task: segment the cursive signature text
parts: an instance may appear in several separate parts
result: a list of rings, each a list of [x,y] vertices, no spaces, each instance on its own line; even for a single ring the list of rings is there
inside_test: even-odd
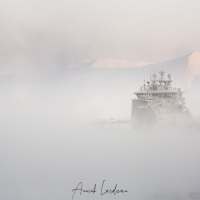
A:
[[[93,184],[95,185],[90,189],[85,189],[83,186],[83,182],[79,182],[77,186],[73,189],[72,190],[72,199],[74,199],[75,195],[82,195],[84,193],[89,193],[93,195],[95,194],[95,193],[100,195],[102,196],[107,194],[111,194],[115,195],[120,193],[123,194],[128,192],[128,190],[120,189],[118,189],[118,185],[116,184],[113,188],[109,188],[109,189],[105,187],[105,180],[103,180],[103,181],[100,188],[99,189],[99,193],[97,189],[97,184]]]

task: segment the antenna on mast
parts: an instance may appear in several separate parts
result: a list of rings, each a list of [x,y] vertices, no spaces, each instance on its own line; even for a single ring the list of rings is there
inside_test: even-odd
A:
[[[165,72],[162,70],[158,73],[160,73],[161,79],[162,80],[163,80]]]

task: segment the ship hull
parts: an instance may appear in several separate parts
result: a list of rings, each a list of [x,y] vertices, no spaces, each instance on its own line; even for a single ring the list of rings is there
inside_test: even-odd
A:
[[[132,100],[132,105],[131,120],[133,127],[137,128],[138,127],[152,127],[156,125],[164,125],[175,126],[182,125],[180,126],[190,125],[192,122],[191,114],[190,113],[186,114],[181,112],[170,112],[165,110],[165,111],[160,110],[158,113],[158,111],[153,109],[147,104],[146,105],[144,101],[134,100],[136,99]]]
[[[151,108],[151,107],[144,105],[139,101],[135,100],[132,101],[132,106],[131,121],[133,126],[135,127],[146,126],[150,126],[154,125],[157,121],[157,120],[156,116],[154,112]]]

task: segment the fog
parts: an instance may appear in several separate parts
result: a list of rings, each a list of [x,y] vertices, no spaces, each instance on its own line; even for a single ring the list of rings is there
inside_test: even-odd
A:
[[[133,92],[137,91],[145,78],[143,68],[127,69],[92,69],[86,66],[69,69],[71,64],[92,62],[99,59],[106,61],[122,60],[126,63],[158,63],[177,58],[199,50],[200,25],[198,21],[200,17],[199,9],[200,1],[196,0],[170,0],[166,1],[154,0],[148,2],[144,0],[95,0],[60,0],[54,1],[40,0],[0,0],[0,122],[0,200],[59,200],[72,199],[73,191],[81,181],[85,190],[93,189],[95,184],[97,192],[93,194],[76,192],[74,199],[80,200],[101,199],[147,200],[158,199],[168,200],[187,199],[200,199],[200,160],[199,156],[200,146],[199,126],[187,128],[183,127],[171,127],[165,126],[139,130],[133,129],[130,123],[131,109],[131,99],[134,98]],[[177,73],[176,83],[186,91],[186,104],[194,116],[194,120],[199,119],[200,108],[199,103],[199,53],[197,52],[178,61],[166,63],[165,67]],[[128,190],[128,193],[100,195],[101,185],[105,179],[104,189],[114,189],[115,185],[120,189]],[[160,70],[161,66],[156,65],[152,68],[144,67],[146,71],[146,77]],[[182,74],[190,66],[190,79]],[[178,65],[177,69],[173,68]]]
[[[79,182],[83,182],[83,189],[92,189],[97,183],[97,193],[76,193],[73,199],[200,199],[200,177],[199,173],[200,165],[199,153],[200,149],[200,135],[195,129],[180,127],[160,127],[153,129],[146,129],[139,131],[134,130],[130,124],[117,124],[105,126],[95,123],[102,120],[109,122],[110,118],[130,120],[132,93],[139,89],[142,78],[135,73],[112,70],[70,70],[65,73],[43,76],[19,76],[5,77],[1,79],[1,131],[0,151],[1,163],[0,198],[5,200],[10,199],[64,200],[72,198],[72,189],[76,188]],[[105,189],[114,189],[115,185],[120,189],[128,189],[128,194],[111,194],[99,195],[102,181],[105,180]],[[186,103],[194,106],[194,97]]]
[[[153,62],[158,62],[178,57],[193,51],[199,51],[198,39],[200,35],[199,20],[199,1],[177,0],[162,1],[154,0],[149,3],[144,0],[123,1],[115,0],[95,0],[66,0],[51,1],[43,0],[31,0],[27,1],[23,0],[18,1],[10,0],[5,1],[0,0],[0,23],[1,27],[0,36],[0,73],[20,73],[36,71],[43,69],[51,70],[53,68],[67,66],[69,62],[84,59],[90,59],[88,60],[107,58],[129,59],[134,61]]]

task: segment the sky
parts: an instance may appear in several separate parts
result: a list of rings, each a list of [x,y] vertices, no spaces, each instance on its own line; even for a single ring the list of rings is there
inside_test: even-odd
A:
[[[200,29],[200,14],[199,10],[200,4],[200,0],[153,0],[149,1],[143,0],[56,0],[20,0],[16,1],[12,0],[0,0],[0,69],[2,73],[16,72],[20,70],[47,68],[53,68],[63,66],[72,61],[100,59],[110,58],[113,59],[124,59],[147,62],[158,62],[168,60],[179,57],[194,51],[199,51]]]

